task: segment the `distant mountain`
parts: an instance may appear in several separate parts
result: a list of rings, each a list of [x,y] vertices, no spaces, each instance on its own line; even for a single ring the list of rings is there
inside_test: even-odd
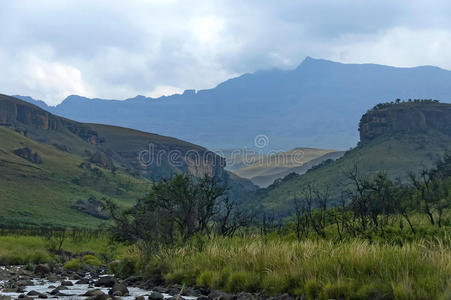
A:
[[[370,107],[381,101],[414,98],[432,98],[447,101],[451,100],[451,72],[436,67],[426,66],[411,68],[400,68],[371,64],[345,64],[307,57],[296,69],[287,71],[278,70],[262,71],[227,80],[212,89],[196,91],[187,89],[184,93],[155,99],[139,96],[123,101],[92,99],[76,96],[69,96],[59,106],[45,108],[56,114],[79,121],[117,125],[172,136],[208,147],[213,150],[246,147],[253,147],[254,137],[262,134],[268,136],[269,144],[266,149],[277,150],[286,150],[302,145],[330,149],[347,149],[357,144],[358,136],[355,127],[361,115]]]
[[[139,198],[145,195],[153,181],[165,178],[175,173],[185,172],[199,177],[206,175],[218,177],[221,182],[229,185],[231,197],[246,197],[245,193],[255,191],[256,187],[248,180],[239,177],[224,170],[224,159],[205,148],[173,138],[120,127],[94,124],[80,123],[54,115],[32,104],[4,95],[0,96],[0,225],[13,223],[18,224],[86,226],[99,225],[106,216],[102,209],[102,198],[112,199],[123,205],[131,205]]]
[[[372,175],[380,171],[385,172],[393,179],[407,180],[408,172],[418,173],[422,170],[429,168],[447,152],[451,151],[451,104],[428,102],[408,102],[404,103],[380,105],[362,116],[359,126],[360,136],[360,144],[355,148],[346,152],[344,156],[334,161],[326,161],[321,165],[310,170],[305,175],[290,174],[266,188],[259,191],[257,197],[262,205],[267,208],[275,209],[285,214],[292,208],[294,196],[301,197],[303,188],[312,183],[320,188],[329,188],[332,199],[339,200],[342,192],[349,188],[349,183],[345,174],[357,167],[361,175]]]

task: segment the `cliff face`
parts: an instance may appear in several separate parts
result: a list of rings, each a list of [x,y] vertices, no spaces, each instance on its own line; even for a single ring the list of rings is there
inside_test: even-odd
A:
[[[49,113],[45,111],[38,109],[31,105],[27,103],[23,103],[8,101],[0,101],[0,125],[7,126],[13,126],[16,122],[20,122],[26,125],[34,126],[39,129],[45,130],[49,129],[50,125],[49,118]]]
[[[440,103],[420,103],[408,102],[406,103],[394,104],[384,108],[371,110],[362,116],[359,127],[360,137],[360,141],[364,143],[372,140],[382,135],[397,133],[408,133],[425,132],[429,130],[436,130],[444,134],[451,136],[451,105]]]

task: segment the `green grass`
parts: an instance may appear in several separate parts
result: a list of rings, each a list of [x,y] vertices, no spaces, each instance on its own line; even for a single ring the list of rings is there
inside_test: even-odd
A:
[[[185,284],[189,286],[200,285],[235,293],[244,291],[253,292],[262,292],[267,295],[274,295],[288,293],[294,296],[304,295],[308,299],[339,299],[448,299],[451,295],[451,241],[449,237],[408,242],[401,245],[385,242],[372,242],[356,239],[339,242],[315,239],[298,242],[288,235],[279,236],[271,235],[264,237],[257,235],[229,238],[203,238],[202,247],[197,243],[190,242],[180,247],[164,249],[154,255],[152,259],[145,259],[138,245],[129,246],[117,243],[112,244],[108,236],[66,238],[63,244],[63,249],[76,253],[89,250],[96,253],[64,262],[65,269],[77,270],[86,265],[106,264],[119,258],[120,263],[110,264],[110,270],[125,277],[134,274],[142,274],[151,279],[162,279],[169,283]],[[56,261],[60,259],[47,251],[49,240],[43,237],[19,235],[0,236],[0,264],[35,264]]]
[[[448,296],[451,285],[451,251],[449,247],[450,240],[433,242],[420,241],[406,244],[401,246],[357,240],[336,243],[324,240],[308,240],[299,243],[277,237],[266,240],[256,236],[228,239],[216,238],[208,241],[201,252],[188,246],[172,251],[162,252],[155,258],[167,281],[191,285],[198,284],[231,292],[247,291],[251,292],[262,291],[268,295],[282,294],[287,292],[293,295],[305,295],[308,299],[321,298],[365,299],[369,298],[388,299],[437,299]]]
[[[0,236],[0,265],[19,265],[32,264],[47,263],[53,259],[46,249],[44,238],[21,236]]]
[[[314,184],[320,187],[329,187],[332,197],[336,200],[340,199],[341,192],[349,187],[349,183],[344,174],[351,171],[356,165],[362,174],[373,175],[380,171],[385,172],[392,178],[398,178],[406,179],[409,171],[419,172],[424,168],[430,168],[437,160],[441,159],[446,150],[451,147],[451,138],[435,131],[421,134],[411,135],[402,134],[390,136],[380,136],[368,144],[360,146],[347,152],[342,158],[324,167],[313,170],[303,175],[286,178],[280,183],[258,191],[256,198],[267,210],[274,210],[286,213],[293,209],[293,198],[296,196],[300,197],[303,189],[307,184]]]
[[[48,238],[40,236],[18,235],[5,235],[0,237],[0,265],[20,265],[46,263],[60,258],[48,251],[52,243]],[[127,250],[128,246],[118,243],[112,243],[107,233],[100,236],[83,236],[75,238],[67,237],[62,244],[62,248],[75,254],[87,251],[95,253],[95,255],[86,255],[80,260],[78,257],[76,260],[87,265],[98,266],[122,257]]]
[[[107,198],[123,205],[132,205],[136,199],[143,196],[147,193],[150,184],[148,180],[135,178],[119,170],[115,175],[109,170],[99,169],[103,173],[100,177],[90,171],[81,169],[79,166],[85,159],[79,156],[58,150],[52,146],[38,143],[11,130],[0,127],[0,138],[2,142],[0,146],[0,184],[2,192],[0,196],[0,223],[48,225],[88,227],[92,228],[105,222],[70,208],[78,200],[86,200],[93,195],[98,199]],[[35,165],[13,154],[13,150],[24,147],[28,147],[39,153],[43,160],[43,164]],[[81,179],[82,185],[77,185],[72,181],[76,177]]]

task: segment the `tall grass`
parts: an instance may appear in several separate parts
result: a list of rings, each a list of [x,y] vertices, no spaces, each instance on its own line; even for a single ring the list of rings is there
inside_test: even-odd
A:
[[[42,237],[22,236],[14,236],[0,236],[0,265],[23,265],[32,263],[36,264],[50,262],[52,259],[45,246],[45,241]]]
[[[51,242],[48,237],[18,234],[0,235],[0,265],[20,265],[45,263],[59,259],[55,255],[48,251],[51,247]],[[104,262],[108,262],[112,260],[117,259],[125,253],[127,246],[119,243],[112,243],[107,233],[97,236],[90,236],[86,235],[75,238],[66,238],[62,244],[62,248],[75,254],[86,251],[94,252],[98,258]]]
[[[301,242],[287,241],[277,238],[266,240],[256,236],[230,238],[215,238],[206,242],[201,249],[192,244],[172,251],[160,252],[149,266],[148,271],[155,273],[155,267],[160,268],[166,280],[170,282],[184,283],[189,285],[198,284],[232,292],[247,291],[251,292],[262,291],[268,295],[287,293],[294,295],[304,295],[307,299],[322,298],[364,299],[368,298],[387,299],[450,299],[451,295],[451,250],[442,241],[432,242],[423,241],[405,244],[401,246],[357,240],[336,243],[324,240],[309,240]]]

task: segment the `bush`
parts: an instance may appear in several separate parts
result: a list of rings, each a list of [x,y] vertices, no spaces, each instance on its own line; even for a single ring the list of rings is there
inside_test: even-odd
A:
[[[125,256],[120,261],[118,265],[118,274],[123,277],[127,277],[136,274],[137,270],[137,259],[134,257]]]
[[[66,269],[71,270],[80,270],[82,268],[82,264],[80,260],[81,259],[73,259],[69,261],[64,265],[65,270]]]
[[[202,286],[213,286],[214,278],[217,277],[217,273],[210,270],[205,270],[199,275],[196,281],[196,284]]]
[[[96,256],[92,255],[85,255],[83,258],[83,262],[88,265],[93,266],[99,266],[103,265],[101,261]]]

